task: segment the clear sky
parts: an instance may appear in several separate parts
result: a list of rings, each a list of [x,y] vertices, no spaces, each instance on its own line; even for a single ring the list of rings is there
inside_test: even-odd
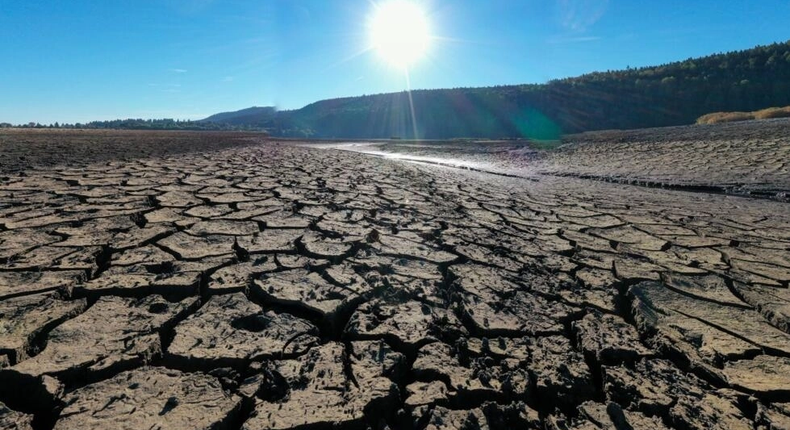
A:
[[[366,49],[369,43],[367,23],[375,0],[0,0],[0,122],[77,122],[128,117],[198,119],[216,112],[271,105],[290,110],[321,99],[404,90],[406,85],[403,73]],[[790,39],[790,0],[415,0],[425,11],[433,41],[425,57],[409,68],[412,88],[436,88],[533,83],[595,71],[652,65]]]

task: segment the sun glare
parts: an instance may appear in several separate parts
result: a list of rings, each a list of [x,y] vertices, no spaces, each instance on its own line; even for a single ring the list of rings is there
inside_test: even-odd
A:
[[[406,68],[424,56],[429,47],[430,37],[428,22],[424,11],[416,4],[407,0],[388,0],[385,2],[376,4],[372,15],[368,23],[372,46],[383,59],[394,66]]]

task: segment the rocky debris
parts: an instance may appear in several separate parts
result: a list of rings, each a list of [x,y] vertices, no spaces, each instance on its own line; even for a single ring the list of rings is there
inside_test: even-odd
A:
[[[422,406],[427,406],[435,404],[444,405],[448,404],[448,389],[444,382],[436,380],[429,382],[416,382],[409,384],[406,388],[406,396],[404,404],[407,408],[416,408]]]
[[[259,306],[251,302],[241,293],[213,296],[195,313],[179,324],[175,329],[175,336],[167,351],[167,358],[180,366],[191,368],[222,367],[228,366],[240,367],[254,360],[288,358],[304,353],[317,342],[317,328],[306,321],[286,313],[278,313],[271,311],[265,311]]]
[[[24,414],[10,409],[0,401],[0,428],[11,430],[33,430],[33,415]]]
[[[14,364],[27,358],[31,353],[35,354],[38,347],[36,343],[38,338],[45,333],[64,321],[84,311],[88,303],[84,300],[66,301],[50,296],[35,295],[21,297],[0,301],[0,356],[6,356],[8,365]]]
[[[461,340],[459,346],[474,357],[487,356],[493,357],[498,360],[507,359],[515,360],[520,363],[529,361],[530,353],[529,349],[531,342],[529,338],[525,337],[516,337],[512,338],[504,337],[497,338],[466,338]]]
[[[145,367],[135,370],[123,372],[109,379],[79,388],[64,397],[65,406],[55,425],[54,430],[79,429],[141,429],[145,428],[170,429],[228,429],[237,417],[241,407],[241,397],[227,392],[215,377],[199,373],[187,373],[156,367]]]
[[[608,400],[613,401],[629,410],[639,411],[649,416],[660,416],[674,427],[696,429],[747,429],[753,427],[753,423],[749,421],[738,406],[738,402],[725,394],[716,391],[705,382],[692,375],[682,372],[666,360],[643,360],[637,364],[634,370],[624,367],[603,366],[604,389]]]
[[[324,426],[360,426],[366,422],[376,423],[378,419],[384,417],[396,407],[395,403],[398,397],[398,386],[387,377],[396,373],[404,360],[401,355],[393,351],[382,342],[353,342],[350,350],[341,343],[331,342],[315,348],[296,360],[285,360],[277,363],[276,372],[285,380],[288,387],[287,395],[280,400],[271,401],[259,400],[250,419],[245,422],[243,429],[291,429]]]
[[[412,415],[413,419],[412,426],[419,429],[474,429],[478,430],[489,429],[509,429],[513,428],[534,429],[543,429],[538,413],[527,406],[522,402],[516,402],[508,404],[498,404],[494,402],[486,401],[476,408],[452,409],[444,406],[428,407],[422,407],[414,409]]]
[[[478,408],[470,410],[452,410],[440,406],[429,410],[421,420],[425,422],[423,429],[428,430],[453,429],[462,430],[462,429],[479,430],[486,430],[490,429],[487,419],[482,410]]]
[[[86,311],[54,328],[47,337],[46,347],[37,355],[0,372],[0,381],[10,384],[19,381],[26,385],[34,385],[34,381],[45,375],[55,376],[66,381],[78,381],[93,380],[108,376],[117,371],[147,363],[162,352],[160,334],[191,310],[196,304],[195,298],[172,303],[155,294],[141,299],[110,297],[101,298]]]
[[[609,364],[632,363],[641,358],[651,356],[652,352],[641,344],[637,330],[621,318],[612,314],[588,313],[583,319],[573,322],[572,326],[576,334],[578,347],[586,354],[596,359],[596,363]]]
[[[671,427],[665,426],[660,418],[647,416],[638,412],[624,410],[616,403],[603,404],[592,402],[585,402],[578,407],[578,417],[571,419],[559,416],[549,417],[548,430],[595,430],[644,429],[667,430]]]

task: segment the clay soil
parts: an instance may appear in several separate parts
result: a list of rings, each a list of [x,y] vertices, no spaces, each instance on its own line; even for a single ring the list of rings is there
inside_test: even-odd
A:
[[[372,145],[327,145],[269,140],[261,135],[226,133],[0,130],[0,428],[19,429],[386,429],[710,429],[790,429],[790,210],[785,193],[790,189],[788,121],[777,121],[577,135],[556,151],[535,151],[522,142]]]

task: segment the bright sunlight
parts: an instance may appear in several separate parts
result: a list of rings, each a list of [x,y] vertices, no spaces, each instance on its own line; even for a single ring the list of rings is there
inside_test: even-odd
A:
[[[407,68],[421,58],[429,48],[430,36],[428,21],[424,12],[417,4],[406,0],[389,0],[383,3],[376,4],[374,11],[368,23],[372,46],[385,61],[397,67]]]

